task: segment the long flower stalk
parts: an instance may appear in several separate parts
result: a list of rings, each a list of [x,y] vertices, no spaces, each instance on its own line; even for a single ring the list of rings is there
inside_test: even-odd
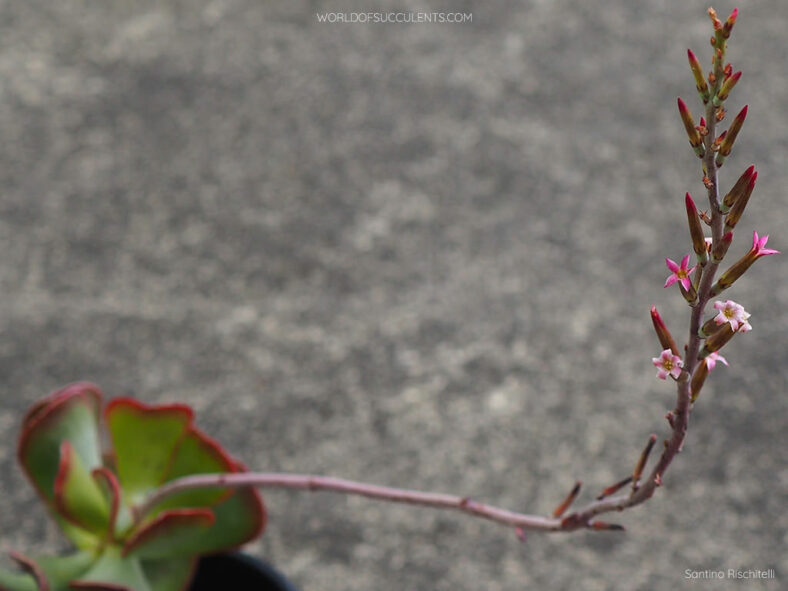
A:
[[[674,459],[681,451],[687,435],[692,407],[708,374],[718,360],[727,365],[727,361],[716,352],[734,336],[751,328],[743,307],[730,300],[714,304],[721,313],[704,323],[704,315],[710,299],[729,287],[758,259],[779,252],[765,247],[767,238],[754,232],[752,250],[725,271],[715,285],[715,276],[733,238],[732,229],[739,220],[752,192],[757,174],[751,165],[721,201],[718,185],[718,171],[730,154],[748,111],[745,105],[727,130],[717,135],[717,124],[725,118],[724,102],[741,76],[741,71],[733,75],[731,64],[725,64],[726,43],[738,16],[736,9],[723,24],[712,9],[708,9],[714,28],[712,69],[706,82],[698,58],[688,49],[689,62],[705,112],[697,127],[685,101],[678,99],[679,112],[693,150],[701,158],[703,183],[707,192],[709,213],[699,213],[690,195],[686,193],[685,202],[696,265],[690,268],[689,254],[679,264],[670,259],[665,260],[672,273],[665,283],[665,288],[676,282],[691,308],[688,337],[681,359],[681,352],[655,307],[651,309],[652,320],[663,351],[654,361],[661,379],[672,377],[677,385],[676,406],[666,414],[670,433],[654,466],[646,473],[645,468],[658,436],[652,434],[639,456],[632,474],[607,488],[592,502],[572,512],[566,513],[579,494],[581,485],[578,481],[550,517],[520,513],[478,502],[465,496],[392,488],[326,476],[274,473],[205,474],[185,477],[166,483],[132,511],[138,521],[146,519],[169,496],[191,489],[254,487],[336,492],[392,502],[457,511],[515,528],[520,538],[523,531],[567,532],[580,529],[621,530],[621,526],[597,520],[597,515],[628,509],[649,500],[662,483],[666,472]],[[711,239],[704,237],[700,219],[710,227]],[[628,494],[614,494],[631,483]]]

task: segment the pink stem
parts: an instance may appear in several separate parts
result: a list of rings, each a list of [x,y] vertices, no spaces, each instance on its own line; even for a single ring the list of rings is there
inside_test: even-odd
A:
[[[269,473],[230,473],[226,474],[203,474],[179,478],[161,487],[133,511],[139,520],[167,497],[184,491],[205,488],[239,488],[246,487],[291,489],[313,491],[331,491],[391,502],[410,504],[434,508],[454,510],[490,520],[508,526],[531,530],[562,531],[562,520],[524,514],[480,503],[460,496],[387,487],[338,478],[303,474]]]

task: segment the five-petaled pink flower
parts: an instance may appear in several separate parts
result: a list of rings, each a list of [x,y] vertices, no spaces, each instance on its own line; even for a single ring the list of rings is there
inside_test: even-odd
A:
[[[658,368],[657,378],[664,380],[670,375],[676,379],[679,377],[683,363],[680,357],[672,353],[671,349],[666,349],[661,352],[660,357],[652,359],[654,366]]]
[[[769,236],[765,235],[759,238],[757,231],[753,231],[753,240],[751,253],[757,258],[768,255],[779,254],[779,250],[764,248],[768,240]]]
[[[724,301],[716,301],[713,306],[720,311],[714,319],[716,325],[722,325],[728,322],[733,331],[748,332],[752,328],[748,321],[750,314],[744,310],[743,306],[731,300]]]
[[[695,268],[695,266],[688,269],[687,266],[691,255],[688,254],[682,258],[680,265],[671,259],[666,257],[666,265],[672,273],[667,279],[663,287],[667,287],[678,281],[683,286],[686,291],[690,291],[692,285],[689,276]]]
[[[705,357],[705,363],[709,371],[714,370],[717,360],[727,366],[729,365],[726,359],[717,352],[713,352]]]

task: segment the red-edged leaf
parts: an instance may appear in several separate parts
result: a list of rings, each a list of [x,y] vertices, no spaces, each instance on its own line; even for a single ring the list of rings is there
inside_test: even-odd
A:
[[[240,546],[260,536],[264,530],[266,523],[266,513],[262,498],[255,488],[245,488],[237,490],[225,501],[213,507],[217,522],[211,527],[210,538],[203,540],[204,544],[201,550],[202,554],[229,550]]]
[[[178,443],[193,419],[193,412],[188,406],[182,405],[150,406],[130,398],[117,398],[110,402],[105,409],[105,419],[113,445],[118,477],[128,502],[135,503],[140,501],[145,495],[159,486],[164,480],[174,452]]]
[[[61,516],[75,525],[95,533],[105,532],[108,528],[110,515],[110,505],[98,485],[84,465],[69,441],[63,441],[61,445],[60,465],[54,487],[54,507]]]
[[[200,553],[200,549],[204,543],[200,542],[210,535],[211,526],[215,523],[214,512],[209,509],[177,509],[164,512],[140,528],[126,543],[123,549],[123,555],[146,559],[156,559],[178,557],[189,557]]]
[[[98,387],[88,383],[76,383],[56,392],[33,406],[28,412],[24,420],[18,446],[18,458],[26,474],[40,495],[49,503],[53,502],[55,480],[60,466],[60,449],[62,441],[69,441],[86,468],[92,469],[101,465],[100,441],[98,427],[98,416],[102,396]]]
[[[194,426],[190,426],[179,443],[171,461],[166,477],[166,481],[170,481],[180,477],[197,474],[234,472],[238,470],[238,464],[218,443]],[[200,507],[211,506],[228,498],[233,492],[227,488],[191,490],[168,498],[154,510],[154,513],[162,509],[182,507]]]
[[[77,578],[87,570],[95,560],[94,556],[87,552],[80,552],[64,556],[33,556],[32,560],[38,567],[54,590],[63,590],[70,580]],[[17,573],[9,573],[0,568],[0,590],[17,591],[34,591],[38,588],[32,575]]]
[[[48,580],[45,574],[39,565],[32,559],[18,552],[12,551],[8,554],[22,569],[33,577],[38,591],[50,591],[51,588]]]
[[[91,473],[91,477],[100,486],[109,504],[109,513],[107,523],[106,539],[111,541],[114,536],[118,519],[121,497],[120,486],[116,477],[107,467],[95,468]]]

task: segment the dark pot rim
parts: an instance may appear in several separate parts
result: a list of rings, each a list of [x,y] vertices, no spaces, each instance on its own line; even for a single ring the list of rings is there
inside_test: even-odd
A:
[[[253,570],[259,580],[268,583],[269,587],[278,591],[299,591],[292,583],[272,566],[263,560],[238,551],[204,556],[199,559],[195,574],[189,589],[193,588],[200,583],[201,567],[204,574],[206,569],[232,569],[234,564],[238,570],[248,572]]]

